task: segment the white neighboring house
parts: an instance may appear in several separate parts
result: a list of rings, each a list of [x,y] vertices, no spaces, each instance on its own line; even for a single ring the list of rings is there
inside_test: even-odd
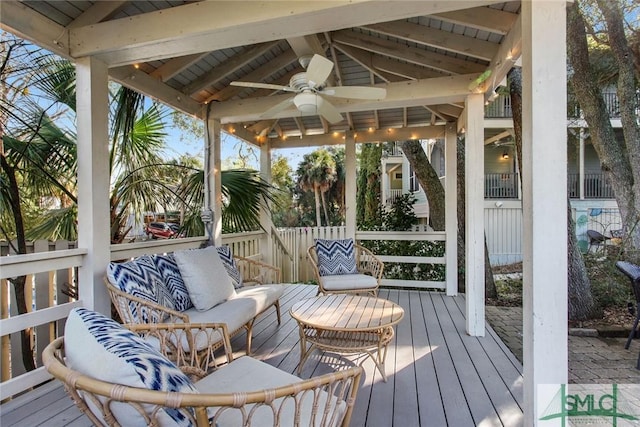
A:
[[[485,138],[484,157],[485,179],[485,229],[491,264],[501,265],[522,261],[522,211],[519,170],[513,140],[510,97],[501,95],[485,107]],[[579,243],[584,251],[590,248],[586,230],[595,230],[610,238],[611,232],[623,228],[612,188],[600,166],[600,161],[589,137],[588,127],[576,102],[569,98],[567,119],[568,141],[568,177],[567,188]],[[409,162],[403,154],[399,143],[390,143],[384,152],[382,160],[381,200],[389,207],[394,199],[404,193],[413,193],[417,200],[414,210],[421,223],[428,224],[429,208],[425,193],[418,183]],[[443,139],[421,140],[424,150],[442,181],[445,177]],[[619,138],[623,138],[617,96],[613,87],[603,92],[614,130]]]

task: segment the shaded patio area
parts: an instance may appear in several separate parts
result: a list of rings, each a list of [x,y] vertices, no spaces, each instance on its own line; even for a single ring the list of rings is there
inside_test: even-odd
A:
[[[487,326],[485,338],[473,337],[465,334],[464,296],[448,297],[444,293],[382,289],[379,296],[400,304],[405,311],[405,317],[396,328],[396,335],[390,346],[386,364],[388,382],[383,382],[371,359],[364,360],[365,373],[352,418],[351,426],[502,426],[514,426],[523,424],[522,401],[522,366],[500,339],[491,327]],[[299,300],[315,296],[317,287],[306,285],[289,285],[282,299],[283,323],[277,327],[275,312],[270,311],[259,319],[254,326],[253,356],[285,371],[295,373],[298,365],[300,352],[297,323],[288,315],[289,308]],[[50,382],[35,390],[2,405],[0,423],[4,426],[89,426],[90,422],[73,405],[58,382]],[[304,379],[362,361],[357,357],[343,357],[328,353],[314,353],[306,363],[301,375]],[[231,341],[237,356],[242,355],[245,338],[242,334]]]

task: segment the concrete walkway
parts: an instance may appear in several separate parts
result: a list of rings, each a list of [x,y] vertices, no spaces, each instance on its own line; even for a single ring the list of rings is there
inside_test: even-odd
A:
[[[628,351],[623,348],[627,338],[609,338],[569,335],[569,382],[577,384],[640,384],[640,370],[635,368],[640,350],[640,339],[634,339]],[[522,307],[509,307],[487,306],[486,311],[487,320],[493,328],[518,359],[522,362]]]

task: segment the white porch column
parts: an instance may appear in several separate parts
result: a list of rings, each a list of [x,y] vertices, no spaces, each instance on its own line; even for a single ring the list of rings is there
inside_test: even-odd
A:
[[[273,264],[273,248],[271,230],[272,232],[272,227],[271,214],[268,208],[261,208],[260,213],[260,221],[261,225],[264,229],[265,233],[261,239],[260,246],[260,251],[262,256],[262,260],[267,263]],[[272,181],[271,164],[271,152],[269,138],[260,147],[260,175],[266,182],[271,183]]]
[[[213,119],[207,116],[207,126],[205,156],[205,207],[209,206],[213,212],[213,239],[216,246],[221,245],[222,223],[221,219],[222,211],[221,171],[221,133],[222,127],[219,119]]]
[[[537,411],[538,403],[537,385],[566,383],[568,376],[567,309],[567,195],[566,190],[567,174],[566,93],[566,3],[562,1],[522,1],[523,125],[523,354],[524,376],[524,413],[526,426],[538,425]],[[546,407],[547,402],[539,402]]]
[[[345,135],[345,182],[346,232],[346,237],[355,239],[356,227],[356,196],[357,192],[356,183],[356,151],[355,138],[353,132],[347,131]]]
[[[108,160],[109,156],[108,125],[109,106],[108,101],[108,70],[106,64],[89,56],[76,61],[77,145],[78,167],[78,247],[89,250],[79,271],[78,285],[80,298],[86,306],[104,314],[110,316],[110,299],[102,282],[110,257],[110,223],[109,200],[110,174]]]
[[[465,276],[467,333],[472,336],[484,336],[485,330],[485,316],[484,297],[485,293],[484,258],[484,99],[483,94],[474,94],[467,96],[465,103],[466,120],[465,149],[465,200],[466,222],[465,226],[466,244],[466,261]]]
[[[457,266],[457,238],[458,234],[457,211],[457,130],[456,123],[447,123],[445,130],[445,227],[446,240],[445,245],[446,269],[446,291],[447,295],[452,296],[457,295],[458,285],[457,281],[458,277]]]

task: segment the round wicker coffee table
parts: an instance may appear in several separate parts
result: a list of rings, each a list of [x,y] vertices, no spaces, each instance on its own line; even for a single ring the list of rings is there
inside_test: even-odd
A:
[[[347,294],[332,294],[312,298],[301,301],[295,304],[290,311],[291,316],[298,322],[300,335],[301,357],[298,369],[299,373],[310,354],[316,349],[344,354],[365,354],[371,357],[386,383],[386,375],[384,367],[388,345],[394,335],[393,327],[404,317],[404,310],[398,305],[385,299]],[[307,350],[307,343],[311,344]]]

